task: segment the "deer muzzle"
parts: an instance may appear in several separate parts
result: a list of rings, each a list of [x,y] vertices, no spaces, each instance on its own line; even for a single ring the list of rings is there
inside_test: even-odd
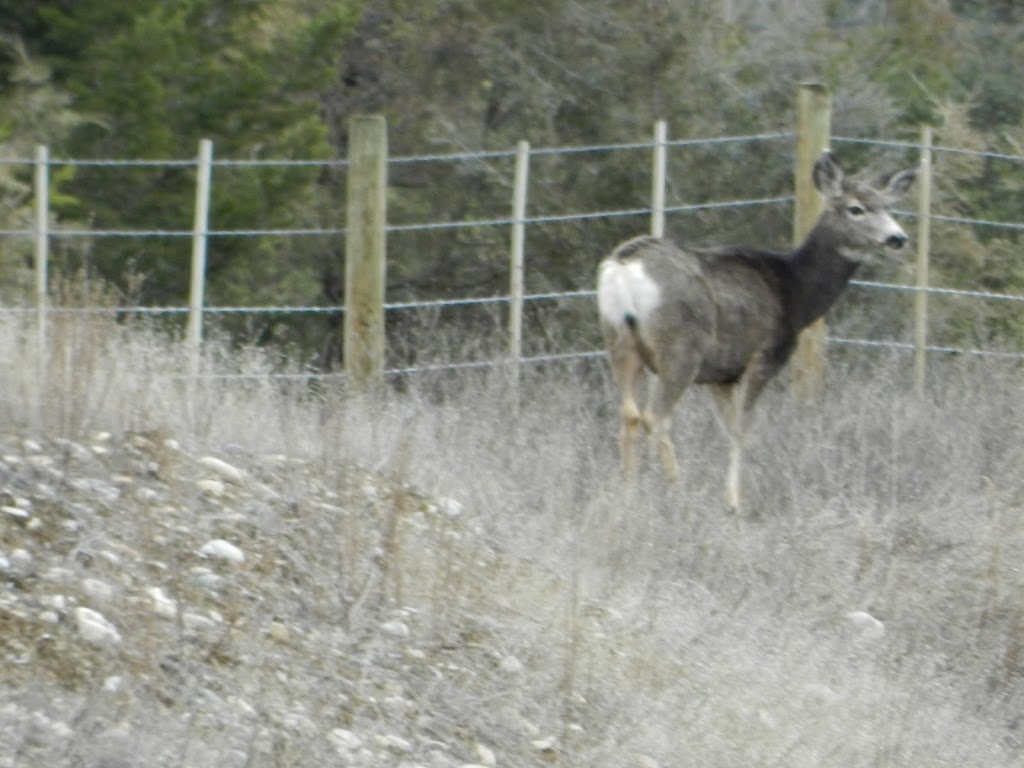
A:
[[[893,234],[888,237],[885,242],[886,247],[896,250],[900,249],[908,242],[908,236],[901,232],[897,234]]]

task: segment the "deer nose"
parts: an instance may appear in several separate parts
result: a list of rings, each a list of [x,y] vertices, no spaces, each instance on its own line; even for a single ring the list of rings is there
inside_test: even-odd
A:
[[[904,246],[908,240],[908,236],[901,232],[901,233],[890,235],[885,242],[885,245],[890,248],[898,250]]]

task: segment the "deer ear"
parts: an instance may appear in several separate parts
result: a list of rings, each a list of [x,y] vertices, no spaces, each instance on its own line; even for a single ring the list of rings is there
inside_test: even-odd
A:
[[[917,174],[917,167],[910,167],[879,176],[874,187],[879,190],[887,197],[893,199],[900,197],[907,191],[916,178]]]
[[[813,179],[816,187],[826,198],[834,198],[842,195],[842,184],[844,176],[841,166],[830,151],[826,150],[815,163],[813,170]]]

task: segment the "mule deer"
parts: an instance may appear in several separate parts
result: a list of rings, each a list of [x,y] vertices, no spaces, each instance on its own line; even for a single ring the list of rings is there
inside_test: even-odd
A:
[[[826,150],[813,166],[813,182],[825,199],[824,210],[804,242],[791,253],[778,253],[742,246],[708,249],[680,248],[669,240],[643,236],[622,243],[599,265],[597,290],[600,318],[613,373],[621,391],[621,449],[627,477],[633,482],[636,474],[636,440],[641,427],[652,433],[666,477],[677,478],[678,466],[670,436],[671,410],[691,383],[710,385],[730,446],[725,498],[728,508],[738,511],[745,416],[767,383],[787,361],[796,346],[799,332],[826,312],[843,291],[860,263],[878,249],[901,249],[908,239],[887,208],[915,179],[916,169],[909,168],[882,175],[872,184],[846,177],[834,156]],[[637,388],[648,370],[655,378],[644,413],[637,402]]]

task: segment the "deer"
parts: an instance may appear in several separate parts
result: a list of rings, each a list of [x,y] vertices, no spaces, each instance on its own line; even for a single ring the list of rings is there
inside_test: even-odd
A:
[[[726,510],[739,513],[745,421],[760,394],[793,354],[800,332],[820,317],[836,302],[861,264],[878,251],[899,251],[909,238],[890,213],[890,206],[907,191],[917,175],[914,167],[885,173],[870,182],[848,176],[828,149],[815,160],[812,173],[813,183],[824,199],[823,211],[802,243],[789,253],[742,245],[712,248],[681,247],[666,237],[638,236],[621,243],[598,265],[597,292],[599,316],[613,378],[621,391],[620,449],[626,477],[633,484],[637,477],[637,439],[642,429],[654,440],[664,476],[671,482],[679,478],[679,467],[670,434],[672,411],[684,392],[694,383],[709,387],[730,448],[725,485]],[[643,411],[638,402],[638,389],[648,377],[651,385]]]

